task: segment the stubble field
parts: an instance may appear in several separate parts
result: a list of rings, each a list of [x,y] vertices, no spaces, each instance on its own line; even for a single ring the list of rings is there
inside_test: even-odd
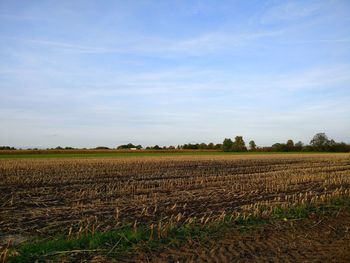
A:
[[[214,242],[203,243],[201,231],[208,234],[209,228],[224,224],[237,227],[242,223],[260,219],[267,220],[278,217],[289,222],[304,216],[306,207],[319,207],[335,200],[348,200],[350,196],[350,154],[293,154],[289,155],[269,154],[270,155],[177,156],[117,159],[113,158],[67,159],[0,159],[0,235],[3,259],[13,261],[23,259],[24,255],[46,260],[64,251],[64,257],[79,260],[93,259],[98,255],[105,261],[173,261],[177,260],[214,261],[221,256],[218,262],[234,260],[245,261],[255,257],[259,258],[259,249],[265,253],[261,259],[271,260],[279,256],[273,250],[281,241],[286,242],[292,238],[291,229],[282,224],[276,229],[270,226],[249,231],[248,238],[232,227]],[[348,258],[347,250],[349,242],[349,213],[341,212],[338,220],[333,217],[319,217],[316,212],[311,215],[312,222],[303,222],[293,227],[294,231],[303,233],[313,225],[321,220],[309,234],[310,240],[329,239],[320,250],[327,251],[340,261]],[[58,237],[66,239],[73,244],[67,248],[54,245],[29,252],[20,248],[29,244],[52,242]],[[297,245],[294,250],[287,247],[290,255],[286,260],[315,258],[309,255],[318,255],[315,251],[301,252]],[[326,221],[336,230],[326,237],[312,235],[318,228],[323,227]],[[143,248],[156,242],[169,244],[164,248]],[[105,237],[109,233],[116,233],[113,238],[95,241],[94,236]],[[71,240],[80,240],[86,237],[91,238],[87,244],[78,245]],[[268,236],[260,235],[261,231],[270,231]],[[268,237],[276,237],[273,241],[266,241]],[[332,238],[336,238],[337,245],[333,244]],[[294,211],[291,216],[288,211]]]

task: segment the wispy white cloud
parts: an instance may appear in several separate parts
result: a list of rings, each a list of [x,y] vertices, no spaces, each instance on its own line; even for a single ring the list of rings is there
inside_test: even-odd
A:
[[[242,32],[212,32],[201,35],[183,39],[177,39],[153,37],[141,37],[131,40],[110,40],[106,43],[94,45],[83,45],[65,41],[58,41],[38,39],[20,38],[8,37],[2,36],[1,38],[9,39],[16,42],[21,42],[27,45],[32,45],[55,49],[69,50],[69,51],[81,53],[122,53],[145,54],[161,54],[164,56],[171,56],[172,54],[185,56],[192,55],[201,55],[221,50],[230,49],[242,46],[257,40],[281,35],[285,30],[272,30],[270,31],[261,31],[241,33]]]
[[[281,4],[275,5],[269,8],[264,14],[261,19],[261,23],[274,23],[284,21],[290,21],[299,19],[309,17],[316,14],[321,10],[329,5],[329,1],[283,1]]]
[[[1,38],[14,41],[16,43],[23,43],[29,45],[34,45],[49,48],[68,50],[69,50],[81,53],[111,53],[118,52],[118,50],[114,49],[110,49],[103,47],[85,46],[87,45],[76,44],[65,41],[55,41],[49,40],[35,39],[23,38],[11,37],[1,36]]]
[[[150,39],[149,43],[146,42],[146,46],[141,46],[135,49],[147,52],[179,52],[188,55],[197,55],[201,54],[208,53],[219,50],[233,48],[244,45],[250,42],[265,38],[276,36],[282,34],[284,30],[274,30],[272,31],[262,31],[242,33],[240,32],[213,32],[198,36],[187,39],[179,40],[156,40]]]

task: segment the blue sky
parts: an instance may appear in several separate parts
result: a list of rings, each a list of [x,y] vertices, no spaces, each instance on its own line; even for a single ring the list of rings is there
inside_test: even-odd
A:
[[[350,142],[350,1],[178,1],[30,1],[0,0],[0,144],[21,147],[53,147],[57,146],[90,147],[101,145],[113,147],[130,142],[145,145],[171,145],[200,142],[222,142],[223,138],[243,135],[246,141],[253,139],[261,146],[291,139],[308,143],[315,133],[323,132],[338,141]]]

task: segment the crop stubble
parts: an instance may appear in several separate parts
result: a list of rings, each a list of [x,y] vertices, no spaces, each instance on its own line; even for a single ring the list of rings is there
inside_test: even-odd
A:
[[[307,219],[284,222],[276,222],[273,224],[261,227],[256,227],[244,232],[237,229],[232,229],[218,239],[211,239],[200,242],[192,240],[185,245],[178,248],[168,248],[157,253],[144,253],[134,256],[132,262],[155,262],[159,263],[172,262],[199,262],[197,263],[212,262],[224,263],[233,262],[349,262],[350,258],[350,212],[343,212],[332,216],[323,216]],[[122,258],[120,261],[130,262],[127,258]]]
[[[33,234],[46,236],[61,233],[79,233],[83,231],[105,231],[127,224],[152,226],[161,223],[163,227],[196,221],[206,224],[211,221],[220,220],[228,216],[247,216],[251,215],[268,216],[275,206],[287,207],[305,203],[317,203],[333,197],[350,196],[350,154],[345,154],[297,155],[239,156],[206,156],[150,158],[110,159],[40,159],[0,160],[1,181],[0,186],[0,230],[3,235],[18,234],[25,236]]]

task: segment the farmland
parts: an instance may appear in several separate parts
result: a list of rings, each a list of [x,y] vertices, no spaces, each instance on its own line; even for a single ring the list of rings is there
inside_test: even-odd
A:
[[[203,235],[197,231],[210,235],[212,227],[217,233],[222,225],[236,225],[240,223],[277,218],[287,221],[291,218],[298,219],[305,216],[311,208],[315,211],[320,207],[336,202],[339,207],[346,206],[350,197],[350,154],[271,154],[253,155],[207,154],[198,155],[144,156],[127,156],[130,158],[0,158],[0,237],[3,241],[3,257],[13,261],[25,253],[33,258],[48,259],[62,250],[67,251],[66,247],[59,248],[57,244],[48,248],[29,252],[21,250],[21,246],[54,242],[54,240],[69,240],[68,249],[78,252],[64,253],[65,257],[92,259],[98,253],[105,259],[122,258],[124,254],[129,252],[140,244],[147,245],[172,238],[174,244],[182,248],[176,250],[184,253],[178,257],[184,259],[184,255],[191,255],[186,249],[186,242],[177,242],[176,238],[185,230],[188,235],[197,237]],[[199,245],[194,246],[205,256],[215,246],[204,248],[199,240]],[[348,244],[348,236],[338,236],[340,250]],[[233,241],[229,235],[231,227],[224,235],[223,242],[231,239],[230,244],[239,243],[239,237]],[[142,261],[151,253],[141,249],[138,257],[133,259]],[[177,258],[167,246],[165,261]],[[73,243],[87,237],[91,241],[84,245]],[[333,218],[321,219],[317,227],[322,227],[323,220],[332,222]],[[341,212],[344,221],[350,218],[346,212]],[[272,231],[271,236],[280,235],[268,227],[266,231]],[[280,230],[283,235],[290,230],[283,230],[284,225]],[[302,226],[297,226],[300,232],[306,231]],[[336,220],[335,225],[345,227]],[[95,240],[99,245],[93,245],[91,240]],[[5,243],[12,238],[12,244]],[[98,242],[93,237],[100,237]]]
[[[97,158],[110,158],[149,157],[166,157],[189,156],[212,156],[217,155],[221,156],[234,155],[243,155],[239,152],[224,152],[220,150],[138,150],[140,151],[122,150],[20,150],[10,151],[2,150],[0,153],[0,159],[13,159],[18,158],[22,159],[27,158],[25,159],[58,158],[88,158],[92,159]],[[272,152],[245,152],[244,155],[256,155],[277,154]],[[279,154],[297,154],[294,152],[285,152]],[[324,154],[326,153],[312,152],[307,153],[310,154]]]

